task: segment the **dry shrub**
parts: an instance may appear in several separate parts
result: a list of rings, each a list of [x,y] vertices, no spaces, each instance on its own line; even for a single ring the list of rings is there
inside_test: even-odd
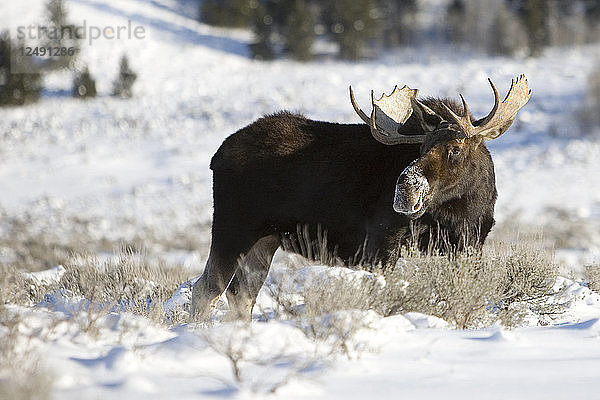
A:
[[[9,264],[19,269],[30,271],[37,271],[68,264],[74,255],[86,253],[109,253],[116,248],[127,246],[136,249],[142,248],[156,258],[160,258],[160,254],[170,250],[195,251],[201,259],[208,254],[210,224],[205,221],[190,225],[182,229],[172,230],[165,234],[149,227],[140,227],[132,220],[125,218],[115,223],[124,231],[135,231],[135,235],[125,235],[112,238],[100,237],[98,232],[103,221],[98,218],[84,218],[67,215],[61,211],[57,211],[42,222],[34,215],[26,214],[19,216],[8,215],[0,209],[0,243],[0,263]]]
[[[62,322],[68,321],[78,325],[80,331],[92,336],[97,335],[106,322],[104,318],[108,313],[125,311],[144,316],[155,322],[163,322],[163,302],[169,298],[182,281],[186,280],[188,272],[179,267],[168,267],[162,264],[154,264],[145,258],[143,254],[122,248],[112,259],[103,262],[92,256],[71,257],[59,279],[51,280],[39,279],[12,266],[0,264],[0,399],[50,399],[52,379],[41,365],[30,344],[31,340],[51,331]],[[44,331],[32,330],[26,323],[23,309],[11,309],[11,305],[30,306],[39,302],[66,314],[54,313]]]
[[[501,300],[506,303],[511,303],[515,301],[526,301],[539,298],[548,295],[558,275],[558,267],[547,254],[540,251],[514,246],[509,252],[498,255],[491,260],[498,268],[504,271],[504,278],[500,287],[501,291]]]
[[[323,346],[329,355],[341,354],[351,359],[362,344],[354,341],[356,333],[363,329],[368,329],[371,323],[365,311],[375,308],[379,293],[385,285],[381,276],[365,271],[353,271],[346,268],[336,267],[310,266],[305,265],[294,272],[284,273],[281,280],[276,279],[268,281],[265,286],[276,305],[274,318],[287,320],[302,331],[306,337]],[[265,318],[270,318],[265,311]]]
[[[414,249],[408,249],[395,266],[369,268],[372,272],[363,271],[351,273],[346,269],[338,269],[339,273],[322,274],[325,278],[302,279],[298,282],[276,282],[268,288],[280,311],[278,317],[294,319],[307,336],[316,340],[326,341],[336,337],[342,349],[350,342],[354,333],[369,325],[359,319],[349,320],[343,312],[354,310],[373,310],[384,316],[414,312],[418,312],[439,317],[460,329],[488,326],[498,321],[507,326],[518,326],[524,316],[533,314],[540,317],[560,312],[560,306],[549,301],[558,275],[558,267],[545,250],[536,250],[526,246],[513,244],[496,247],[485,252],[473,250],[449,256],[422,253]],[[285,293],[294,287],[295,293]]]
[[[155,265],[141,253],[124,247],[112,259],[102,262],[93,256],[76,256],[65,266],[66,270],[59,282],[48,289],[56,291],[67,291],[70,297],[80,297],[88,301],[85,310],[125,311],[148,317],[155,322],[163,322],[163,311],[162,304],[171,297],[181,282],[189,278],[189,273],[181,267],[168,267],[163,264]]]
[[[0,264],[0,306],[7,304],[31,305],[30,297],[38,294],[35,286],[31,285],[23,278],[23,275],[16,267],[9,265]]]
[[[28,342],[29,338],[23,335],[21,331],[23,324],[21,316],[17,313],[11,312],[0,302],[0,399],[22,400],[37,399],[42,400],[51,399],[52,377],[41,365],[38,358],[31,348]]]
[[[375,308],[377,296],[372,296],[381,290],[382,282],[377,280],[375,274],[361,275],[356,276],[352,275],[330,276],[304,288],[302,292],[303,305],[296,321],[296,325],[300,328],[308,338],[327,344],[331,354],[339,353],[349,358],[353,357],[359,349],[361,343],[355,343],[354,339],[356,334],[361,330],[370,328],[370,322],[366,315],[356,311],[364,311]]]
[[[600,294],[600,264],[595,264],[593,265],[588,265],[584,267],[584,278],[588,283],[588,287],[592,290]]]
[[[396,283],[391,288],[393,298],[385,313],[402,313],[414,311],[437,316],[462,329],[470,327],[489,324],[489,314],[487,310],[494,294],[498,291],[498,286],[501,281],[502,272],[496,268],[489,268],[482,257],[465,257],[461,255],[453,259],[441,256],[431,256],[427,257],[415,256],[409,257],[401,268],[400,274],[390,273],[387,280]]]
[[[558,268],[545,253],[513,245],[510,249],[492,254],[473,252],[460,253],[453,256],[432,256],[413,251],[398,263],[395,268],[384,273],[388,284],[379,304],[381,312],[385,315],[415,311],[440,317],[460,329],[482,327],[499,321],[508,326],[513,326],[519,323],[524,312],[534,312],[541,315],[556,312],[555,306],[545,305],[558,275]]]
[[[301,333],[290,331],[275,338],[269,335],[265,336],[266,330],[262,327],[238,320],[225,325],[210,327],[201,330],[200,335],[212,350],[225,358],[231,368],[232,380],[217,376],[212,376],[232,388],[243,388],[255,393],[273,393],[293,379],[301,377],[305,378],[318,371],[325,362],[324,358],[313,348],[305,343]],[[293,337],[295,332],[299,336]],[[292,329],[282,326],[283,329]]]
[[[181,282],[189,278],[190,272],[179,266],[169,266],[149,260],[144,254],[124,245],[112,258],[101,262],[97,257],[89,255],[72,256],[65,266],[64,272],[58,281],[40,282],[14,267],[0,264],[0,299],[3,304],[16,304],[28,306],[39,303],[66,313],[74,321],[78,323],[83,331],[92,335],[98,333],[102,317],[112,312],[129,312],[147,317],[155,323],[164,323],[163,303],[172,296]]]
[[[25,217],[19,218],[2,215],[2,219],[1,226],[6,234],[0,236],[0,247],[3,249],[4,263],[12,265],[17,268],[32,271],[42,270],[65,263],[74,252],[76,245],[75,240],[70,240],[64,237],[59,237],[51,232],[40,230],[35,230],[31,222]],[[82,235],[78,235],[79,246],[85,240]],[[78,231],[74,223],[73,231]]]

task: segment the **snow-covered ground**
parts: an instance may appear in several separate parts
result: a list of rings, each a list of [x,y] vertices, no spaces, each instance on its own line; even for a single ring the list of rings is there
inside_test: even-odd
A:
[[[218,322],[212,326],[178,325],[170,329],[154,326],[145,318],[126,313],[111,314],[101,317],[96,323],[99,331],[92,335],[85,329],[88,314],[75,312],[81,300],[50,293],[36,308],[9,307],[9,311],[22,314],[23,351],[35,352],[41,359],[41,369],[52,379],[55,398],[66,399],[97,398],[115,399],[170,398],[233,398],[332,399],[395,398],[400,395],[410,398],[556,399],[568,397],[587,399],[597,398],[596,386],[600,376],[600,296],[579,283],[560,278],[556,285],[564,288],[557,300],[568,305],[567,311],[547,326],[529,326],[508,330],[498,325],[478,330],[455,330],[439,318],[417,313],[410,313],[383,318],[372,311],[339,311],[334,315],[325,315],[317,328],[325,330],[332,324],[334,330],[316,342],[306,334],[302,320],[272,320],[268,322]],[[341,275],[355,279],[358,272],[316,266],[293,270],[275,267],[269,283],[282,279],[326,279]],[[273,300],[268,291],[262,290],[255,311],[273,306]],[[188,301],[189,292],[180,289],[166,308]],[[37,279],[46,281],[61,274],[61,269],[36,273]]]
[[[43,98],[38,104],[0,110],[0,209],[3,220],[15,217],[27,222],[31,232],[46,232],[71,243],[83,232],[94,240],[125,241],[141,238],[147,246],[197,272],[203,268],[205,249],[192,249],[179,238],[193,237],[196,245],[206,247],[211,213],[210,158],[225,137],[261,115],[285,109],[301,112],[312,118],[342,122],[358,122],[348,99],[348,84],[352,84],[360,104],[368,104],[369,91],[389,92],[397,83],[419,88],[422,95],[456,96],[463,92],[476,116],[487,113],[494,99],[485,78],[491,77],[503,94],[508,90],[511,78],[526,73],[534,95],[508,133],[489,144],[496,167],[498,191],[497,221],[515,227],[543,226],[543,230],[567,235],[557,253],[576,270],[585,262],[600,262],[600,141],[597,134],[582,135],[574,119],[586,92],[586,76],[600,56],[599,48],[551,49],[539,58],[516,59],[480,56],[440,49],[398,51],[378,59],[352,63],[328,60],[303,64],[287,60],[262,63],[247,58],[248,32],[215,29],[196,22],[194,2],[170,0],[71,0],[68,4],[72,23],[98,27],[141,26],[146,34],[143,39],[97,40],[83,48],[82,58],[96,79],[99,97],[84,102],[70,97],[71,73],[57,72],[46,76]],[[325,357],[298,329],[283,322],[253,323],[248,329],[224,324],[207,333],[200,327],[180,326],[170,329],[151,326],[148,321],[125,314],[110,316],[97,339],[88,338],[74,323],[53,326],[53,312],[40,307],[14,310],[21,312],[40,338],[33,341],[54,378],[55,398],[150,398],[252,397],[285,380],[275,395],[284,398],[364,398],[368,396],[524,398],[557,398],[569,395],[593,399],[595,382],[600,378],[600,308],[597,295],[573,281],[567,295],[574,299],[566,315],[548,327],[525,327],[509,331],[497,327],[473,331],[455,331],[432,317],[411,315],[382,318],[372,313],[362,316],[373,326],[359,335],[356,353],[351,359]],[[15,31],[20,26],[43,23],[43,0],[25,0],[0,4],[0,27]],[[216,353],[207,336],[241,339],[254,362],[245,363],[243,385],[236,384],[225,357]],[[133,99],[121,100],[109,96],[120,58],[125,52],[138,76]],[[0,259],[8,264],[15,258],[11,248],[1,248]],[[0,236],[11,232],[2,221]]]

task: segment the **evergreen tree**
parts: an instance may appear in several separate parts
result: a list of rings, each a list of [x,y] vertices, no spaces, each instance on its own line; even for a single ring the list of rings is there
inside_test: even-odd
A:
[[[137,74],[131,70],[127,56],[123,55],[120,60],[119,67],[119,75],[117,79],[113,82],[113,96],[125,97],[127,98],[132,96],[132,87],[134,83],[137,78]]]
[[[73,82],[73,86],[72,93],[73,97],[80,98],[85,98],[96,97],[97,94],[96,89],[95,81],[91,75],[87,66],[81,72],[77,73]]]
[[[67,26],[68,12],[64,0],[49,0],[45,7],[48,20],[53,26],[60,27]]]
[[[583,133],[590,131],[596,133],[600,127],[600,60],[599,60],[588,76],[586,88],[586,96],[580,107],[576,120]]]
[[[526,43],[528,42],[527,35],[522,24],[519,19],[507,6],[506,2],[499,2],[495,6],[494,17],[491,26],[486,30],[489,31],[486,51],[490,54],[514,56],[516,54],[522,52],[527,49]]]
[[[243,28],[247,27],[251,24],[253,6],[256,0],[203,0],[200,7],[200,21],[210,25],[217,26]]]
[[[584,6],[586,23],[588,30],[588,34],[586,40],[589,42],[596,42],[600,41],[600,1],[596,0],[584,0]]]
[[[329,0],[325,2],[324,19],[328,26],[332,40],[338,44],[339,48],[339,57],[345,59],[353,60],[362,57],[368,41],[376,35],[377,31],[377,27],[376,20],[378,13],[375,0],[366,0],[362,1],[348,0]]]
[[[286,48],[290,55],[297,60],[309,60],[313,55],[311,49],[313,43],[315,39],[315,30],[314,32],[315,19],[309,9],[306,0],[289,0],[280,2],[287,12],[286,25],[287,29],[282,34]]]
[[[416,0],[378,0],[377,5],[379,12],[379,23],[381,31],[381,41],[384,47],[392,48],[409,44],[416,28],[416,14],[418,10],[418,5]]]
[[[58,48],[74,48],[73,55],[66,55],[56,56],[49,59],[44,66],[45,68],[54,69],[69,67],[73,62],[79,52],[80,46],[79,42],[80,38],[77,31],[76,26],[68,21],[68,10],[64,0],[49,0],[45,7],[46,11],[46,17],[48,22],[47,31],[47,36],[43,44],[45,47]]]
[[[452,43],[488,54],[501,55],[513,55],[526,49],[528,39],[518,15],[510,9],[506,1],[488,0],[455,0],[447,7],[447,36]]]
[[[446,11],[446,24],[447,36],[450,42],[456,44],[464,43],[467,38],[467,34],[465,21],[467,16],[467,6],[464,0],[453,0],[448,5]]]
[[[522,21],[527,32],[529,49],[530,55],[536,56],[540,54],[544,47],[549,46],[549,32],[548,21],[549,13],[548,0],[523,0],[519,8]]]
[[[309,60],[312,56],[311,48],[315,38],[314,26],[315,22],[315,17],[309,8],[307,0],[263,0],[256,3],[256,7],[254,11],[252,24],[255,36],[255,43],[251,45],[251,52],[256,59],[272,59],[286,51],[293,58],[300,60]]]
[[[22,43],[13,44],[5,31],[0,35],[0,106],[15,105],[21,105],[37,101],[40,96],[42,88],[42,75],[37,71],[32,64],[30,57],[19,57],[17,49],[25,45]]]
[[[274,18],[275,11],[277,4],[271,1],[264,1],[258,3],[254,11],[252,21],[252,26],[255,38],[255,42],[250,45],[250,50],[254,58],[262,60],[270,60],[275,58],[275,46],[273,40],[275,19]]]

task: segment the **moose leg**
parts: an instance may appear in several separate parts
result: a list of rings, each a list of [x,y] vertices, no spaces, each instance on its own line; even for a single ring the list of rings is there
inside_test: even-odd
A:
[[[237,259],[237,255],[229,257],[224,257],[219,254],[211,247],[209,258],[203,273],[193,286],[192,297],[191,320],[206,321],[210,315],[211,307],[212,303],[222,294],[233,275]]]
[[[212,229],[212,241],[208,259],[203,273],[194,285],[192,295],[191,320],[203,321],[209,318],[212,304],[225,290],[232,280],[236,271],[239,257],[248,251],[256,240],[256,236],[252,232],[245,230],[237,230],[234,235],[226,227],[235,225],[228,224],[229,221],[222,221],[221,219],[215,218]]]
[[[238,260],[238,267],[231,283],[228,287],[227,296],[231,311],[234,317],[245,319],[251,318],[253,307],[256,301],[256,298],[267,276],[273,256],[280,244],[280,239],[279,235],[273,234],[259,239],[246,254]]]

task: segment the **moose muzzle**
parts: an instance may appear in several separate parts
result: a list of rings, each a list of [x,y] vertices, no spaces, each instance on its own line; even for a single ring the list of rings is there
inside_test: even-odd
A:
[[[402,172],[397,181],[393,206],[395,211],[406,215],[411,218],[418,218],[425,212],[426,204],[426,197],[430,190],[430,186],[428,180],[424,175],[422,169],[418,163],[417,159]]]

